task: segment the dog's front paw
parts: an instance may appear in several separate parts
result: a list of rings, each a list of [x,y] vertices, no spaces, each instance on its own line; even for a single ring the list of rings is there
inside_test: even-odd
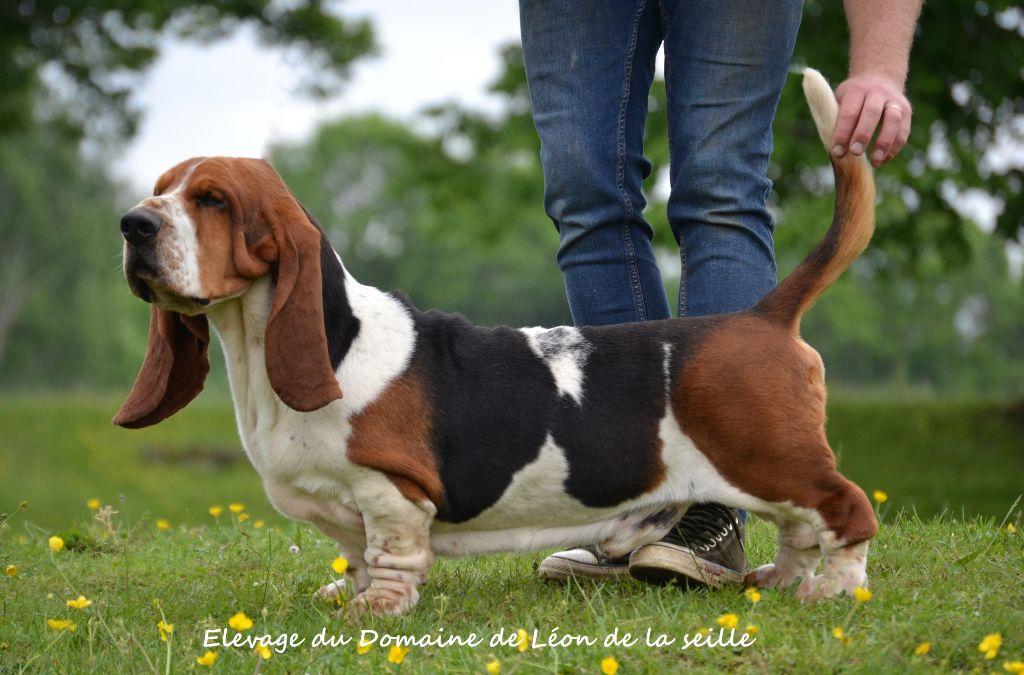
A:
[[[336,601],[339,597],[355,595],[364,591],[369,587],[371,580],[365,568],[349,569],[343,577],[338,579],[319,588],[315,594],[317,598],[330,601]]]
[[[349,611],[356,616],[368,612],[372,614],[402,615],[409,611],[418,603],[419,597],[418,591],[412,587],[401,588],[381,587],[371,585],[368,589],[356,596],[349,606]]]
[[[345,595],[349,595],[352,591],[352,582],[350,578],[346,577],[334,581],[320,587],[314,595],[319,599],[332,602],[339,602]]]

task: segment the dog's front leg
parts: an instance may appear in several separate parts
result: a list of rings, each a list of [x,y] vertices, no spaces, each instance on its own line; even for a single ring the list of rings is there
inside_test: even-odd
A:
[[[345,576],[323,586],[317,592],[318,597],[333,600],[339,598],[345,585],[350,583],[355,593],[361,593],[369,587],[370,579],[364,557],[366,538],[361,516],[354,513],[357,523],[340,523],[319,518],[313,520],[314,524],[337,543],[339,556],[346,559],[348,564]]]
[[[433,553],[430,546],[429,529],[436,510],[430,501],[416,502],[407,499],[383,474],[368,471],[374,475],[354,486],[353,492],[363,517],[366,535],[366,549],[364,554],[370,581],[369,587],[355,598],[352,606],[356,611],[369,610],[376,613],[401,614],[415,606],[419,599],[418,586],[426,582],[428,571],[433,562]]]
[[[357,594],[369,587],[369,577],[363,555],[366,545],[366,537],[362,515],[334,500],[316,498],[293,487],[286,483],[269,480],[265,482],[266,492],[271,502],[277,510],[293,519],[312,523],[337,543],[339,555],[348,561],[346,576],[323,586],[317,591],[317,595],[325,599],[337,599],[345,585],[349,582]]]

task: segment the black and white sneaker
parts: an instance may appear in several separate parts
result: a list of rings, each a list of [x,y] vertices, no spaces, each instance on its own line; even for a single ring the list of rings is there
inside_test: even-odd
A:
[[[542,579],[550,581],[564,581],[571,577],[597,579],[605,579],[625,576],[629,574],[629,555],[616,558],[608,558],[593,547],[586,547],[557,552],[544,559],[538,567],[538,576]]]
[[[693,504],[667,535],[659,541],[636,549],[629,557],[629,573],[635,578],[654,584],[663,584],[676,581],[682,586],[707,586],[715,588],[727,583],[742,583],[746,570],[746,555],[744,547],[744,526],[736,511],[718,504]]]

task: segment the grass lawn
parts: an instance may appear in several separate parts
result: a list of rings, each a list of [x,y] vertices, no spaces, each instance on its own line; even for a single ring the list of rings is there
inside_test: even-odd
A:
[[[263,661],[248,648],[218,648],[215,670],[225,672],[345,671],[482,672],[496,658],[503,672],[599,672],[602,658],[614,656],[622,673],[682,670],[902,672],[937,668],[1002,672],[1002,662],[1024,660],[1024,525],[1019,506],[1005,519],[1024,483],[1024,432],[992,406],[973,403],[885,403],[839,399],[830,408],[830,434],[845,473],[871,491],[883,488],[891,497],[880,508],[883,524],[868,561],[874,598],[864,604],[841,598],[804,607],[787,592],[766,591],[756,605],[736,589],[691,593],[628,581],[558,585],[537,582],[534,569],[542,554],[443,560],[434,569],[419,607],[402,618],[334,616],[336,607],[312,599],[313,591],[331,578],[332,546],[316,532],[273,515],[253,470],[241,461],[228,404],[212,397],[157,428],[133,433],[108,426],[115,399],[0,398],[0,511],[17,511],[0,532],[0,571],[14,565],[14,576],[0,575],[0,672],[136,672],[198,669],[204,630],[225,628],[229,617],[241,610],[255,621],[248,634],[296,633],[305,643]],[[310,641],[322,630],[358,639],[361,629],[390,634],[437,636],[483,636],[481,647],[412,647],[401,665],[388,664],[388,649],[377,644],[361,656],[352,645],[313,648]],[[682,641],[729,612],[737,615],[739,628],[757,625],[756,642],[748,648],[680,648]],[[521,628],[549,643],[551,631],[597,639],[598,645],[518,649],[486,642],[501,630],[506,637]],[[769,560],[774,552],[774,528],[755,520],[747,536],[753,565]],[[604,646],[602,642],[614,630],[643,638],[647,631],[677,640],[672,646]],[[1004,640],[997,657],[988,661],[976,648],[987,634],[999,632]],[[226,508],[217,519],[206,513],[209,505],[244,501],[249,519],[243,522]],[[101,523],[84,504],[94,496],[118,512]],[[67,608],[66,600],[82,594],[93,602],[86,610]],[[156,624],[163,618],[175,626],[170,641],[162,642]],[[71,619],[75,632],[49,628],[46,619]],[[46,540],[58,533],[67,545],[58,553],[49,551]],[[921,642],[933,643],[927,655],[912,653]],[[842,627],[849,640],[833,638],[833,628]],[[157,528],[158,519],[169,520],[169,530]]]

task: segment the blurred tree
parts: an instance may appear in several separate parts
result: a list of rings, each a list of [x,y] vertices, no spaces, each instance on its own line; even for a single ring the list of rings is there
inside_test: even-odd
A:
[[[965,262],[972,250],[967,237],[975,225],[961,198],[966,194],[986,194],[1000,211],[996,226],[999,236],[1018,241],[1024,233],[1024,63],[1024,10],[1017,2],[926,3],[921,18],[907,86],[914,109],[913,131],[908,146],[899,157],[877,173],[881,199],[876,250],[885,255],[880,267],[913,273],[918,262],[935,255],[950,266]],[[473,153],[501,158],[537,148],[520,48],[512,45],[503,50],[503,68],[491,90],[503,97],[506,113],[499,118],[447,105],[426,111],[441,121],[441,133],[463,147],[468,139]],[[775,181],[774,201],[785,212],[790,202],[831,191],[831,175],[798,83],[792,82],[784,90],[774,127],[777,142],[770,171]],[[847,66],[847,31],[841,3],[808,0],[793,62],[813,65],[837,83],[845,77]],[[654,164],[650,188],[667,167],[668,155],[664,82],[656,81],[650,95],[645,152]],[[665,233],[664,196],[653,191],[647,215],[656,228]]]
[[[976,188],[1004,202],[999,233],[1012,238],[1020,200],[1020,153],[1007,152],[1021,105],[1021,12],[1003,4],[927,4],[908,85],[915,108],[915,134],[903,156],[880,171],[879,239],[808,316],[803,332],[825,355],[830,377],[849,386],[888,384],[970,393],[1019,393],[1024,379],[1024,293],[1008,268],[1002,238],[986,235],[969,221],[953,194]],[[363,282],[406,291],[420,307],[463,312],[481,324],[556,325],[570,320],[554,257],[558,237],[542,209],[542,175],[519,47],[502,50],[503,66],[492,87],[499,111],[485,113],[448,102],[432,107],[414,126],[372,115],[324,123],[308,140],[275,146],[271,158],[300,199],[319,217],[350,270]],[[0,259],[0,313],[8,298],[21,307],[20,318],[8,333],[6,358],[0,358],[0,380],[23,383],[114,382],[131,378],[144,345],[145,307],[127,294],[117,272],[114,188],[102,179],[102,168],[83,162],[53,135],[41,132],[0,141],[0,252],[31,251],[23,264],[17,254]],[[775,128],[776,236],[781,275],[790,270],[820,237],[830,219],[832,194],[827,162],[794,79],[784,92]],[[839,81],[845,72],[845,26],[838,7],[809,0],[796,57]],[[663,262],[679,258],[665,221],[664,192],[656,185],[668,162],[664,86],[657,81],[651,93],[646,154],[655,162],[648,211]],[[962,33],[986,38],[970,50]],[[964,81],[980,99],[962,98]],[[51,229],[38,238],[26,235],[43,226]],[[666,265],[667,286],[674,285],[673,270]],[[987,158],[1002,151],[1002,164]],[[54,274],[37,283],[33,274]]]
[[[529,99],[519,46],[502,50],[502,68],[490,90],[501,101],[500,114],[479,112],[449,102],[425,110],[432,134],[424,138],[383,120],[344,121],[324,127],[311,142],[277,149],[273,158],[296,189],[325,220],[349,267],[367,283],[405,288],[421,306],[463,311],[481,322],[535,323],[567,318],[553,259],[558,237],[542,212],[539,144],[531,120]],[[1017,168],[1009,166],[1000,178],[979,168],[957,173],[938,160],[938,146],[962,141],[961,134],[945,135],[944,111],[958,106],[954,74],[940,86],[928,85],[937,65],[951,61],[928,35],[955,32],[976,15],[988,32],[1020,48],[1019,35],[1003,28],[1011,18],[994,18],[982,5],[965,8],[926,8],[910,89],[916,108],[914,142],[922,144],[877,173],[883,197],[879,210],[880,234],[877,244],[807,320],[804,333],[824,350],[832,375],[850,385],[884,382],[949,390],[962,386],[972,391],[1019,392],[1024,355],[1020,347],[1024,298],[1010,272],[1000,239],[987,236],[959,211],[944,183],[956,179],[958,192],[973,186],[1012,202],[1001,181],[1012,186]],[[778,188],[774,199],[780,215],[776,236],[782,273],[788,272],[819,239],[831,216],[830,171],[795,81],[786,89],[776,122],[777,149],[772,169]],[[810,2],[797,50],[797,59],[820,67],[837,82],[846,70],[845,25],[840,8]],[[655,226],[664,261],[677,255],[665,221],[664,194],[653,186],[668,163],[664,85],[659,80],[651,91],[646,153],[655,164],[646,214]],[[1016,92],[993,81],[986,91],[994,106],[1016,105]],[[527,293],[528,305],[515,304],[499,282],[511,278]],[[956,368],[950,368],[949,355],[957,355]],[[988,124],[980,114],[973,123]]]
[[[130,93],[159,53],[161,38],[166,35],[207,42],[222,36],[242,24],[254,25],[264,43],[290,47],[303,52],[310,78],[302,85],[307,92],[321,96],[336,91],[354,60],[374,50],[373,32],[367,21],[344,19],[334,14],[322,0],[176,0],[168,3],[155,0],[6,0],[0,4],[0,135],[29,127],[38,116],[62,118],[69,127],[99,138],[124,138],[133,135],[139,112],[130,105]],[[53,103],[73,101],[75,106],[58,106],[54,114]],[[41,99],[49,103],[44,106],[36,105]]]
[[[322,126],[308,142],[275,146],[270,158],[301,201],[321,221],[347,267],[360,282],[405,291],[420,307],[460,311],[480,323],[563,324],[569,320],[559,273],[552,261],[552,232],[540,207],[542,185],[532,153],[521,165],[511,154],[496,162],[490,154],[464,154],[468,148],[449,138],[419,136],[399,123],[372,116],[345,119]]]
[[[0,382],[45,383],[66,387],[78,382],[107,383],[120,380],[136,368],[146,330],[146,308],[125,293],[119,258],[120,236],[116,226],[118,189],[105,175],[102,167],[82,159],[75,146],[53,128],[35,126],[15,137],[0,137],[0,263]]]
[[[927,2],[924,6],[913,47],[907,90],[913,109],[913,130],[908,144],[899,157],[877,173],[881,196],[877,245],[887,252],[890,267],[912,268],[918,259],[935,254],[949,264],[963,263],[973,249],[968,242],[972,218],[961,213],[961,195],[980,189],[1001,207],[995,231],[1004,238],[1019,240],[1024,232],[1024,80],[1024,9],[1019,2],[1007,0],[968,2]],[[785,89],[775,124],[777,143],[773,158],[776,198],[783,204],[806,193],[823,191],[820,170],[822,155],[798,86]],[[807,0],[794,60],[815,67],[836,83],[846,77],[848,37],[841,2]]]
[[[306,94],[321,96],[337,91],[356,59],[374,50],[373,32],[365,20],[342,19],[320,0],[251,0],[155,2],[151,0],[94,0],[88,3],[53,0],[15,0],[0,3],[0,373],[5,381],[71,383],[78,379],[100,384],[122,379],[135,368],[140,334],[139,310],[126,294],[118,272],[119,237],[115,228],[120,190],[107,178],[106,167],[82,157],[79,140],[118,141],[132,136],[140,112],[132,107],[129,94],[158,55],[164,36],[209,42],[242,25],[251,25],[265,44],[289,47],[303,54],[309,79],[299,85]]]

